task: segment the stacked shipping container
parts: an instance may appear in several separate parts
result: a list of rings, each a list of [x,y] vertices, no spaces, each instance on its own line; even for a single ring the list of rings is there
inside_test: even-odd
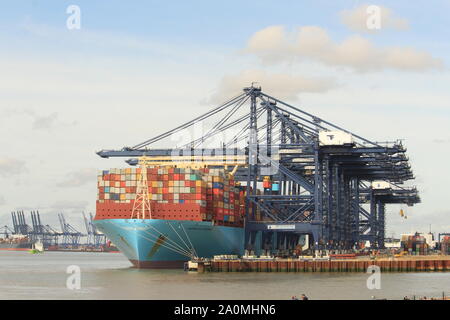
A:
[[[441,242],[441,250],[442,254],[446,255],[450,255],[450,236],[444,236],[444,237]]]
[[[426,242],[426,240],[424,236],[416,235],[410,235],[406,237],[404,238],[406,239],[402,239],[402,245],[404,249],[404,251],[408,251],[410,253],[408,254],[419,255],[426,255],[428,252],[428,246]]]
[[[198,169],[170,167],[165,166],[159,167],[154,166],[147,169],[148,190],[152,209],[152,218],[159,219],[204,221],[213,221],[218,224],[239,226],[243,223],[245,192],[224,169],[218,169],[202,168]],[[101,171],[98,176],[97,219],[116,218],[130,219],[133,205],[141,172],[141,168],[126,168],[124,169],[111,169],[107,171]]]

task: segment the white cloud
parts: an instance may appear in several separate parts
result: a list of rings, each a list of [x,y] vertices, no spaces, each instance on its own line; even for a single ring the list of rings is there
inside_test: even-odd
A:
[[[33,130],[49,129],[53,127],[58,117],[58,113],[54,112],[46,116],[35,116],[32,126]]]
[[[87,207],[88,203],[88,201],[71,200],[60,200],[55,202],[51,205],[48,208],[50,212],[53,211],[65,211],[63,212],[72,211],[76,210],[75,211],[79,210],[80,212]]]
[[[282,26],[271,26],[257,32],[250,38],[244,52],[254,54],[260,58],[263,63],[270,64],[280,62],[287,62],[307,60],[317,61],[326,65],[346,67],[359,72],[376,71],[387,69],[406,71],[422,71],[443,68],[443,60],[432,57],[429,53],[406,47],[377,47],[361,36],[352,36],[338,43],[332,40],[325,29],[315,26],[305,26],[298,28],[295,32],[287,33]]]
[[[76,171],[70,172],[64,180],[57,184],[58,187],[77,187],[82,186],[89,183],[94,184],[95,184],[96,178],[96,169],[92,168],[85,168]]]
[[[329,78],[323,78],[307,77],[277,73],[271,74],[261,70],[246,70],[234,75],[224,76],[219,83],[217,92],[211,98],[211,102],[219,103],[225,101],[231,97],[235,96],[241,92],[242,88],[250,86],[253,82],[262,87],[265,92],[283,99],[293,100],[297,100],[299,94],[304,92],[317,93],[329,91],[337,86],[334,80]]]
[[[3,110],[3,120],[12,117],[25,115],[31,117],[31,128],[34,130],[48,130],[59,126],[66,127],[76,125],[78,124],[78,121],[67,122],[60,121],[60,117],[58,112],[53,112],[46,114],[41,114],[37,113],[34,109],[28,107],[20,109],[18,108],[11,108]],[[21,118],[21,123],[23,123]]]
[[[388,29],[401,30],[405,30],[409,28],[409,23],[407,19],[396,17],[390,9],[386,7],[378,5],[380,9],[380,29],[369,29],[367,26],[367,19],[372,15],[368,13],[367,8],[370,6],[366,4],[350,10],[344,10],[339,13],[340,18],[342,23],[350,29],[354,31],[368,33],[372,33]]]
[[[4,197],[0,195],[0,206],[4,205],[6,202],[5,198]]]
[[[15,175],[21,174],[25,169],[25,163],[24,161],[8,157],[0,157],[0,176],[5,177],[9,177]]]
[[[441,139],[443,138],[436,138],[438,139],[433,139],[434,144],[435,143],[442,144],[450,143],[450,138]]]

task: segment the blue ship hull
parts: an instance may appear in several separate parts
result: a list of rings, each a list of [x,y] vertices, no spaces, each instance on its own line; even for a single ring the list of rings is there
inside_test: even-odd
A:
[[[94,221],[96,227],[108,237],[133,264],[136,268],[182,268],[185,262],[190,260],[193,255],[199,257],[210,258],[216,255],[229,254],[242,255],[244,246],[244,229],[239,227],[215,226],[210,222],[204,221],[189,221],[146,219],[105,219]]]

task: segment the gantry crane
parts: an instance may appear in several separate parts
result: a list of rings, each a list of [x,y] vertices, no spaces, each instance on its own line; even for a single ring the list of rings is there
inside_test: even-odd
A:
[[[140,158],[146,156],[146,164],[204,166],[231,168],[238,166],[234,173],[235,180],[246,186],[245,249],[249,251],[258,250],[257,246],[272,250],[297,246],[299,236],[308,235],[313,249],[334,249],[343,250],[353,248],[362,241],[370,240],[372,247],[383,248],[385,233],[385,205],[391,203],[415,204],[421,201],[416,188],[404,186],[404,182],[415,179],[406,156],[406,149],[401,141],[387,142],[374,142],[358,135],[265,93],[260,88],[253,86],[244,88],[243,93],[186,123],[134,146],[115,150],[102,150],[97,153],[101,158],[126,157],[130,165],[137,165]],[[177,146],[169,139],[175,135],[190,136],[187,130],[201,123],[214,123],[200,136],[194,136]],[[257,190],[264,181],[270,181],[275,188],[265,188],[263,194],[258,194]],[[256,220],[255,211],[249,212],[250,203],[255,205],[261,213],[262,219]],[[257,239],[262,239],[259,246]]]
[[[75,229],[73,226],[66,222],[64,215],[61,213],[59,213],[58,216],[61,228],[61,234],[63,238],[61,245],[66,246],[77,247],[80,243],[80,239],[85,235]]]

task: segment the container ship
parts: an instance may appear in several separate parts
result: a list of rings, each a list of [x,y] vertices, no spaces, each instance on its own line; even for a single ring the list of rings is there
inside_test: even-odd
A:
[[[100,172],[98,176],[98,197],[96,203],[96,215],[94,221],[96,227],[108,237],[132,263],[136,268],[182,268],[185,262],[196,257],[212,257],[219,254],[242,255],[244,246],[244,238],[243,219],[245,211],[245,187],[239,185],[225,168],[197,168],[169,166],[142,166],[138,168],[112,169]]]
[[[0,239],[0,250],[21,251],[26,251],[32,249],[34,244],[27,236],[21,235],[9,235],[8,237]]]

